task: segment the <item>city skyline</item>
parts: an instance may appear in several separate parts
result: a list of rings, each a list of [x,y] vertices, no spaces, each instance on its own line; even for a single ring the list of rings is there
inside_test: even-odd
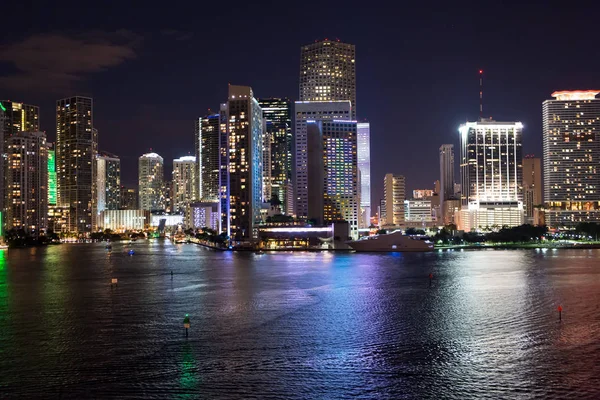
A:
[[[479,110],[478,69],[484,69],[484,110],[496,120],[518,120],[524,123],[523,145],[526,153],[541,156],[542,125],[540,103],[556,90],[600,87],[600,77],[593,66],[596,54],[590,55],[590,62],[573,64],[567,59],[549,61],[548,46],[568,46],[574,50],[590,48],[592,24],[584,23],[591,15],[580,15],[574,10],[547,7],[542,10],[531,5],[487,5],[480,9],[444,6],[424,15],[424,8],[415,7],[417,18],[399,17],[398,30],[391,33],[385,27],[392,17],[384,14],[373,20],[365,17],[374,14],[368,7],[354,3],[346,10],[336,10],[340,23],[333,29],[308,21],[291,21],[276,39],[262,44],[260,51],[244,53],[253,68],[244,69],[235,61],[236,55],[217,49],[213,56],[216,62],[195,62],[207,58],[190,52],[207,33],[216,29],[224,19],[220,14],[200,27],[185,16],[180,20],[179,31],[155,28],[157,20],[150,18],[133,21],[127,11],[110,18],[108,10],[78,14],[77,20],[86,15],[94,32],[66,22],[75,21],[73,11],[55,12],[56,22],[46,22],[36,17],[29,30],[22,30],[15,21],[7,20],[7,34],[0,41],[0,97],[40,106],[41,130],[46,131],[49,142],[55,142],[53,103],[58,99],[77,94],[94,97],[95,123],[101,134],[100,148],[121,156],[124,184],[136,183],[137,157],[153,148],[169,160],[193,153],[193,119],[215,110],[219,101],[227,96],[227,82],[251,86],[258,97],[287,97],[293,101],[298,99],[298,70],[301,46],[325,38],[341,40],[356,45],[357,57],[356,71],[359,118],[368,118],[373,133],[372,154],[373,199],[375,205],[383,190],[381,176],[390,171],[406,174],[408,188],[429,187],[438,176],[434,171],[423,170],[407,173],[411,166],[420,161],[431,163],[438,159],[436,150],[413,152],[407,148],[423,148],[428,142],[458,144],[457,126],[466,120],[475,120]],[[78,69],[53,85],[45,84],[38,71],[24,86],[15,70],[23,65],[21,54],[41,42],[50,49],[62,42],[85,55],[95,49],[108,54],[97,69]],[[252,14],[258,21],[269,20],[277,11],[272,9],[264,16],[243,8],[228,14],[234,22]],[[500,22],[524,25],[518,35],[501,36]],[[573,45],[560,33],[576,25],[580,39]],[[275,57],[280,67],[275,71],[263,66]],[[73,26],[68,34],[55,33],[62,26]],[[163,68],[165,55],[171,60],[168,70]],[[558,19],[565,23],[560,30],[552,23]],[[491,13],[498,16],[493,22],[483,16]],[[334,6],[325,4],[322,11],[333,10]],[[14,5],[9,4],[5,10],[9,16]],[[229,42],[233,36],[228,33],[222,40]],[[383,103],[398,111],[389,113]],[[257,32],[268,32],[267,24]],[[158,79],[156,85],[147,84]],[[51,57],[45,53],[38,57]]]

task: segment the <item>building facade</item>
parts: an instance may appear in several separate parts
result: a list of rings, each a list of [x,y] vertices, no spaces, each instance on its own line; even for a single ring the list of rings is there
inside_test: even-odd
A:
[[[119,156],[105,152],[100,152],[96,158],[96,179],[97,207],[98,213],[105,210],[118,210],[121,205],[121,196],[120,173],[121,169]]]
[[[300,94],[300,101],[313,101],[317,102],[342,100],[351,102],[352,110],[351,119],[356,119],[356,79],[355,46],[347,43],[325,39],[301,47],[301,54],[299,88]]]
[[[217,232],[220,232],[220,213],[218,209],[218,203],[212,202],[193,202],[188,205],[188,209],[185,214],[185,224],[187,228],[196,229],[209,228]]]
[[[48,194],[47,190],[48,178],[48,161],[46,135],[42,132],[18,132],[6,138],[6,161],[8,166],[6,173],[7,202],[6,207],[6,229],[21,229],[35,237],[47,228],[48,204]]]
[[[359,192],[357,150],[357,121],[337,120],[325,120],[321,121],[308,122],[308,168],[307,172],[308,194],[308,219],[313,221],[319,226],[329,225],[335,222],[347,221],[349,229],[348,235],[353,238],[358,238],[359,220]]]
[[[417,199],[411,200],[404,200],[404,219],[406,224],[411,224],[416,227],[421,226],[429,225],[432,221],[432,213],[431,200]]]
[[[98,224],[103,230],[109,229],[115,232],[122,233],[128,231],[140,231],[148,228],[150,224],[150,212],[146,210],[105,210],[100,213]]]
[[[296,214],[299,219],[306,219],[308,214],[308,195],[309,191],[308,182],[308,157],[309,147],[307,144],[308,136],[307,125],[319,121],[327,121],[338,120],[351,121],[351,105],[350,101],[328,101],[324,102],[295,102],[295,147],[296,159],[295,198]]]
[[[173,160],[173,180],[173,189],[172,212],[180,214],[185,213],[186,208],[189,203],[194,200],[194,196],[196,192],[194,189],[195,182],[197,182],[195,174],[196,168],[197,168],[196,157],[192,156],[185,156]]]
[[[220,188],[222,228],[234,243],[253,241],[258,239],[258,226],[261,220],[261,211],[263,188],[262,181],[263,173],[262,169],[263,149],[263,113],[250,87],[230,85],[227,103],[221,106],[221,138],[220,161],[221,173]]]
[[[405,176],[389,173],[385,175],[384,182],[384,197],[385,211],[382,210],[382,214],[385,213],[383,226],[403,226],[405,221],[404,203],[406,199],[405,190]]]
[[[159,155],[155,153],[146,153],[139,157],[138,164],[138,187],[139,209],[150,211],[160,211],[165,209],[164,186],[164,169],[163,158]]]
[[[442,205],[444,201],[454,198],[454,162],[455,164],[454,155],[454,145],[450,144],[443,144],[439,150],[440,172],[440,201]]]
[[[197,173],[196,178],[198,190],[198,196],[195,198],[210,202],[218,202],[219,198],[219,156],[220,145],[219,141],[220,129],[220,117],[218,113],[208,115],[197,120],[196,129],[196,155]]]
[[[95,218],[96,203],[95,188],[95,170],[94,165],[97,152],[97,132],[93,128],[93,99],[88,97],[75,96],[57,101],[56,110],[57,135],[56,148],[58,204],[71,209],[69,226],[77,233],[88,233],[94,229],[93,223]]]
[[[48,159],[47,163],[48,167],[48,182],[47,186],[48,190],[48,205],[53,206],[57,205],[57,186],[56,163],[56,153],[52,144],[48,142],[48,151],[47,149]]]
[[[37,106],[20,103],[7,100],[2,100],[0,103],[0,154],[2,162],[0,166],[0,211],[5,210],[5,202],[7,194],[5,191],[5,171],[8,167],[6,164],[6,139],[12,135],[21,132],[40,132],[40,126],[39,107]]]
[[[595,98],[600,90],[585,90],[581,91],[558,91],[551,94],[554,99],[544,101],[542,105],[543,123],[543,165],[545,221],[549,227],[573,227],[580,222],[600,222],[600,136],[600,99]]]
[[[489,227],[517,226],[523,224],[524,220],[522,197],[522,133],[523,125],[519,122],[499,122],[491,120],[481,120],[477,122],[468,122],[460,126],[461,158],[461,198],[460,229],[467,231]]]
[[[129,209],[131,210],[138,209],[139,205],[138,194],[137,188],[121,186],[120,191],[121,192],[120,197],[121,201],[119,209]]]
[[[526,222],[532,225],[534,218],[534,208],[543,204],[542,191],[542,178],[541,159],[531,156],[525,156],[523,159],[523,200],[525,212]]]
[[[264,98],[258,100],[260,106],[263,111],[263,117],[266,123],[265,132],[268,136],[270,143],[269,165],[264,164],[262,169],[268,169],[270,178],[270,188],[271,194],[277,196],[281,204],[281,209],[284,214],[290,215],[294,213],[293,207],[290,203],[289,198],[294,196],[289,189],[292,185],[292,120],[291,101],[286,98]]]
[[[370,226],[371,214],[371,185],[370,162],[370,125],[367,121],[361,123],[357,123],[357,153],[358,167],[360,178],[360,209],[359,228],[367,228]]]

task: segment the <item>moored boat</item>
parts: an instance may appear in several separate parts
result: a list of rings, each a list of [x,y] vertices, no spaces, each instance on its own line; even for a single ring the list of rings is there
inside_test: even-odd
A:
[[[403,235],[401,231],[397,231],[389,234],[376,235],[367,237],[354,241],[346,242],[349,246],[358,252],[424,252],[433,250],[433,244],[426,240],[422,240],[409,236]]]

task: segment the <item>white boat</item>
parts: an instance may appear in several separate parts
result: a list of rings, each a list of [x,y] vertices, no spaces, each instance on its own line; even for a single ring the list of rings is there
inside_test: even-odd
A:
[[[402,252],[420,252],[433,251],[433,244],[428,241],[403,235],[401,231],[397,231],[389,234],[376,235],[367,237],[354,241],[347,242],[348,245],[358,252],[393,252],[397,251]]]

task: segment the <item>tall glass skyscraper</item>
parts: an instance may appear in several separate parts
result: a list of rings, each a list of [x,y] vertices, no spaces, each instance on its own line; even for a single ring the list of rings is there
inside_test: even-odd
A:
[[[313,101],[350,100],[352,107],[352,119],[356,119],[356,82],[355,45],[326,39],[325,40],[302,46],[301,51],[300,78],[300,101]]]
[[[42,132],[18,132],[8,137],[6,141],[6,156],[9,167],[6,174],[7,185],[12,189],[7,192],[7,202],[6,225],[7,229],[22,229],[36,237],[47,228],[48,218],[48,194],[47,190],[48,180],[48,161],[46,135]]]
[[[543,168],[545,213],[546,225],[553,227],[574,227],[579,221],[600,222],[600,99],[596,98],[600,90],[582,90],[580,91],[558,91],[551,94],[554,99],[544,101],[542,105],[543,119]]]
[[[296,165],[296,188],[295,199],[296,213],[298,218],[306,219],[308,215],[308,197],[309,193],[308,170],[308,154],[309,150],[308,143],[308,135],[307,124],[319,121],[342,120],[351,121],[351,102],[347,100],[345,101],[329,101],[323,102],[305,101],[299,101],[295,103]]]
[[[220,117],[218,113],[205,116],[197,120],[196,137],[196,156],[197,174],[196,179],[199,190],[197,197],[204,202],[217,202],[219,199],[219,153],[220,145],[219,141],[220,137]]]
[[[58,186],[58,202],[60,206],[69,207],[69,227],[79,233],[92,232],[95,218],[96,199],[95,194],[95,170],[94,165],[97,149],[97,132],[93,128],[93,99],[88,97],[75,96],[57,101],[56,110],[57,135],[56,146],[56,151]]]
[[[258,226],[261,221],[262,190],[263,133],[263,112],[250,87],[230,85],[227,103],[221,106],[221,134],[220,165],[222,174],[220,183],[221,191],[221,199],[222,227],[234,243],[256,240],[258,236]]]
[[[362,123],[357,123],[357,156],[358,168],[360,175],[360,211],[359,228],[367,228],[370,226],[371,210],[371,185],[370,162],[370,125],[367,121]]]
[[[57,205],[57,187],[56,164],[56,157],[54,147],[49,142],[48,147],[48,204],[53,206]]]
[[[289,189],[291,185],[292,173],[292,133],[291,110],[291,104],[290,100],[283,98],[270,98],[266,99],[259,99],[259,104],[263,111],[263,117],[266,122],[266,132],[270,141],[269,161],[270,167],[270,187],[272,195],[276,195],[281,202],[281,209],[283,213],[289,214],[293,214],[293,210],[289,201]]]
[[[139,157],[138,176],[138,188],[139,208],[143,210],[154,211],[158,211],[165,210],[165,188],[164,175],[163,158],[155,153],[146,153]]]
[[[461,160],[460,164],[461,172],[461,196],[460,229],[467,231],[489,227],[516,226],[523,224],[524,220],[522,197],[522,133],[523,125],[519,122],[500,122],[483,119],[477,122],[468,122],[460,126]]]
[[[120,160],[118,156],[105,152],[101,152],[96,158],[96,181],[97,203],[97,213],[107,210],[119,210],[121,203],[120,172]]]

